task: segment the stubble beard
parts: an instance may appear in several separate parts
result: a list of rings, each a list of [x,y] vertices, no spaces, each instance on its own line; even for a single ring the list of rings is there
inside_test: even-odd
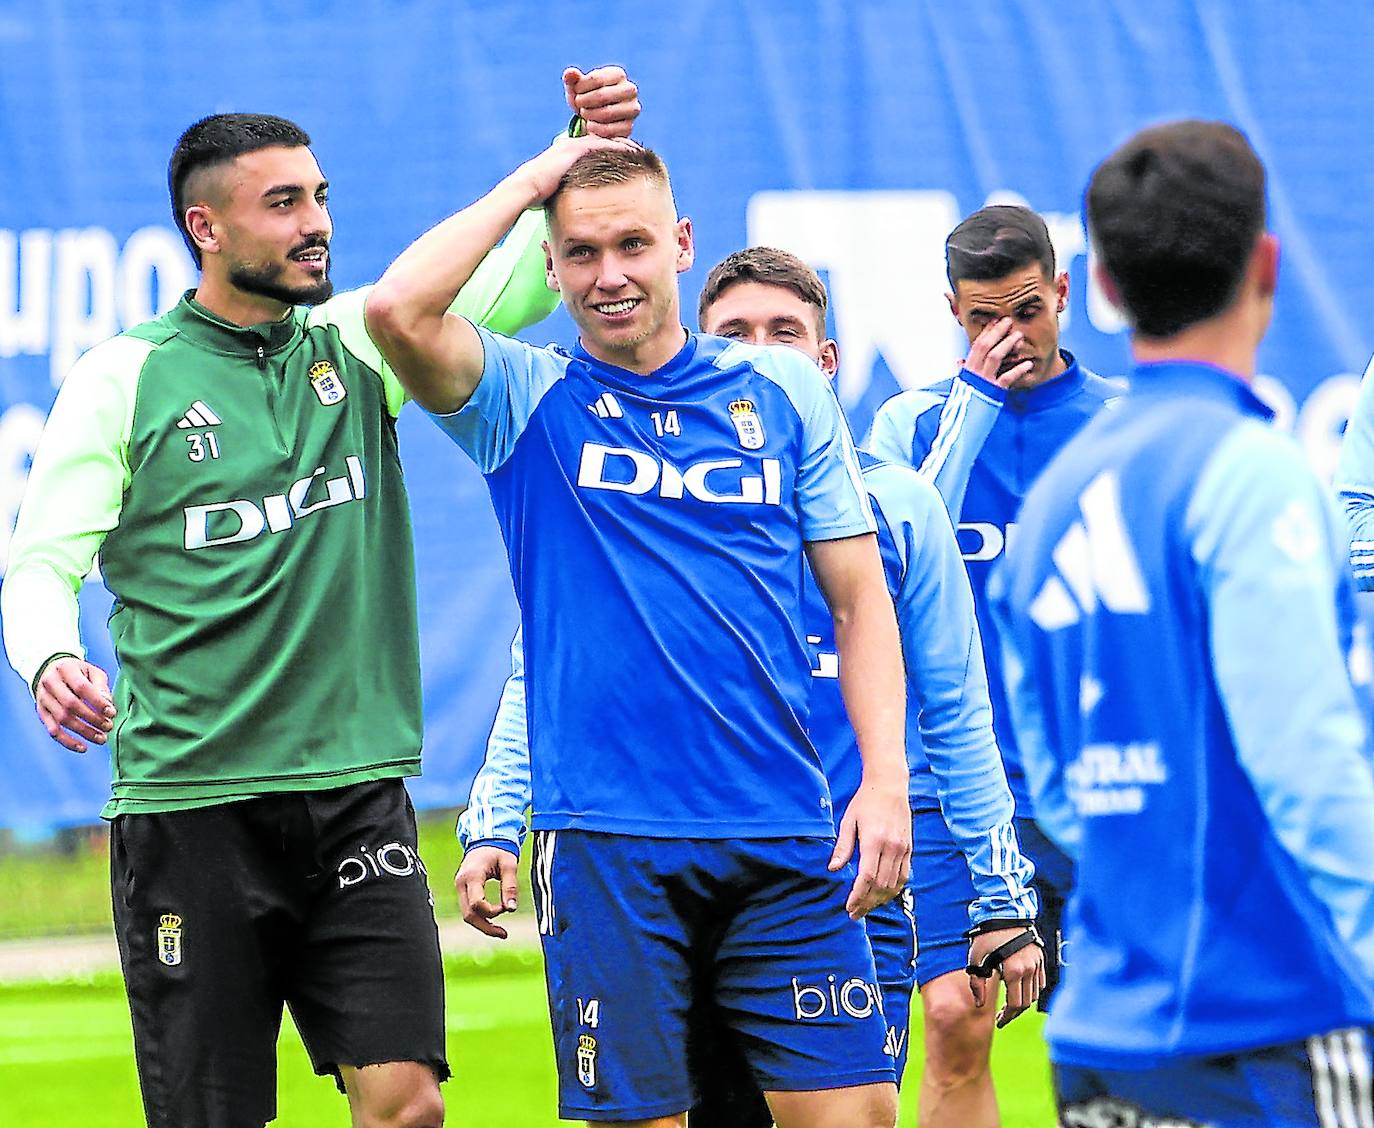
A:
[[[229,281],[239,290],[288,305],[317,305],[327,300],[333,295],[334,285],[328,274],[328,268],[319,282],[293,287],[280,282],[286,268],[279,264],[260,266],[238,264],[229,271]]]

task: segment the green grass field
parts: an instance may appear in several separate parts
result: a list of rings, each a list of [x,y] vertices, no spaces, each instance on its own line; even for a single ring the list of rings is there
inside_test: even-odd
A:
[[[0,1126],[56,1125],[86,1128],[127,1128],[141,1123],[127,1007],[119,977],[113,973],[78,982],[0,985]],[[548,1128],[556,1123],[556,1088],[540,959],[537,950],[512,949],[448,959],[448,1054],[456,1077],[444,1088],[452,1128]],[[109,928],[105,862],[98,835],[85,848],[63,857],[46,852],[0,855],[0,938],[96,931]],[[994,1067],[1006,1128],[1040,1128],[1054,1123],[1039,1015],[1026,1015],[996,1037]],[[281,1039],[278,1124],[292,1128],[319,1128],[347,1124],[347,1107],[330,1082],[313,1076],[298,1038],[288,1023]],[[456,915],[449,880],[458,856],[451,838],[451,816],[429,815],[422,820],[421,851],[429,866],[437,904],[444,915]],[[912,1032],[912,1055],[901,1125],[913,1126],[920,1043],[919,1022]]]

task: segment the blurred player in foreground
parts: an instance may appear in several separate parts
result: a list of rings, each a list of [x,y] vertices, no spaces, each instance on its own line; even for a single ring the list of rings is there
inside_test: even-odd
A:
[[[878,409],[867,446],[879,458],[913,466],[941,491],[958,531],[985,645],[994,726],[1016,806],[1019,843],[1035,865],[1041,914],[1038,925],[1047,945],[1048,997],[1058,979],[1064,944],[1061,914],[1073,880],[1069,858],[1043,834],[1037,822],[1007,706],[995,625],[989,614],[985,588],[992,569],[1016,533],[1016,514],[1027,489],[1063,445],[1122,390],[1086,369],[1059,344],[1059,318],[1068,299],[1069,274],[1056,270],[1054,251],[1044,219],[1026,207],[997,205],[974,211],[951,232],[945,245],[950,309],[968,336],[970,352],[953,379],[898,394]],[[999,1122],[990,1064],[993,1027],[988,1013],[973,1006],[963,983],[957,939],[970,893],[967,870],[947,853],[923,855],[918,841],[912,881],[923,940],[918,963],[928,1055],[921,1093],[922,1128],[993,1128]],[[937,794],[930,788],[912,795],[916,821],[937,819]]]
[[[980,964],[1006,943],[1020,945],[1000,969],[1009,981],[1005,1023],[1033,1004],[1042,984],[1043,952],[1024,938],[1036,911],[1029,866],[1019,854],[1011,821],[1012,803],[995,744],[972,598],[942,499],[931,485],[904,467],[888,465],[860,453],[864,482],[878,520],[879,542],[890,592],[896,604],[908,681],[908,732],[930,750],[912,765],[911,794],[941,795],[944,808],[912,827],[918,850],[939,850],[975,876],[955,935],[961,962]],[[487,755],[458,828],[466,852],[456,881],[467,921],[490,935],[505,935],[492,921],[517,899],[516,862],[530,796],[521,645],[517,635],[512,676],[503,692]],[[827,294],[815,272],[793,254],[758,246],[737,252],[712,269],[702,290],[698,313],[701,332],[756,345],[788,345],[808,355],[832,379],[838,368],[838,346],[825,336]],[[859,787],[859,759],[838,689],[833,626],[820,593],[808,579],[804,615],[813,676],[809,728],[839,811]],[[900,1082],[906,1063],[910,1002],[917,966],[910,892],[870,911],[864,919],[877,969],[889,1042]],[[737,1049],[706,1047],[697,1073],[702,1096],[690,1121],[697,1128],[771,1124],[771,1118],[747,1072],[733,1069]],[[980,1002],[996,998],[996,981],[972,978]],[[488,903],[483,888],[490,877],[502,883],[499,903]],[[966,934],[971,922],[976,931],[971,954]],[[700,1040],[712,1040],[711,1024],[705,1023]]]
[[[997,597],[1013,711],[1040,822],[1078,861],[1069,928],[1076,947],[1047,1024],[1062,1125],[1115,1123],[1319,1126],[1368,1126],[1372,1114],[1370,1038],[1374,1004],[1374,782],[1349,667],[1352,609],[1341,522],[1295,441],[1270,426],[1272,411],[1251,391],[1256,352],[1271,319],[1278,268],[1278,243],[1265,229],[1265,171],[1243,134],[1223,123],[1190,121],[1144,129],[1106,159],[1093,174],[1085,201],[1102,284],[1132,324],[1133,375],[1129,394],[1072,440],[1028,494]]]
[[[567,141],[531,159],[475,204],[439,225],[399,257],[370,296],[367,323],[413,394],[484,471],[507,545],[523,629],[536,841],[533,865],[564,1117],[681,1126],[695,1097],[688,1059],[688,1013],[714,1003],[736,1033],[782,1127],[888,1128],[896,1120],[896,1092],[870,949],[859,917],[904,886],[910,851],[902,669],[897,628],[851,439],[824,374],[794,350],[756,348],[688,334],[681,322],[676,274],[692,265],[691,221],[677,218],[666,170],[654,153],[627,143]],[[446,310],[482,257],[525,209],[544,203],[549,216],[549,272],[581,334],[573,354],[535,348],[480,330]],[[836,828],[827,785],[805,727],[811,677],[800,618],[803,546],[836,617],[842,688],[863,758],[862,783]]]
[[[179,140],[168,168],[173,214],[202,272],[198,287],[168,313],[88,351],[62,386],[34,461],[3,587],[5,646],[52,738],[76,753],[109,740],[114,779],[110,804],[113,904],[147,1121],[161,1128],[261,1125],[275,1117],[275,1047],[285,1001],[317,1069],[340,1080],[356,1125],[430,1128],[444,1119],[438,1083],[446,1075],[442,969],[432,906],[417,853],[413,813],[401,779],[420,771],[421,713],[411,534],[393,423],[406,395],[365,332],[362,291],[331,297],[328,187],[302,129],[278,117],[222,113],[193,124]],[[455,298],[464,314],[511,332],[546,315],[539,216],[531,216]],[[113,697],[105,673],[83,659],[75,596],[97,553],[116,603],[110,623],[121,671]],[[618,77],[565,75],[570,103],[597,128],[621,134],[639,107]],[[392,613],[377,615],[378,593],[387,592]]]

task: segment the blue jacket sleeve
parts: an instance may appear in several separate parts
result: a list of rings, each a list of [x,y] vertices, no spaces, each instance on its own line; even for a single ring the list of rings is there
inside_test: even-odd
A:
[[[868,443],[871,454],[912,467],[938,489],[951,518],[957,525],[973,467],[1007,397],[1005,390],[961,368],[944,403],[931,393],[919,390],[906,391],[887,401],[875,416]],[[937,426],[929,439],[917,433],[917,419],[939,404]]]
[[[518,855],[526,833],[525,813],[531,802],[531,784],[526,707],[522,631],[517,631],[511,646],[512,671],[503,689],[482,765],[472,785],[468,806],[458,819],[457,833],[464,852],[480,845],[496,845]]]
[[[939,405],[939,397],[920,389],[911,389],[897,394],[883,403],[874,414],[869,433],[862,446],[864,450],[883,461],[914,469],[921,459],[915,448],[915,434],[916,420],[924,413]]]
[[[1364,373],[1356,406],[1346,428],[1335,476],[1335,482],[1347,521],[1350,541],[1349,560],[1356,583],[1363,590],[1374,590],[1374,359]]]
[[[1021,853],[1012,821],[1015,808],[993,732],[986,672],[971,588],[943,500],[931,484],[905,468],[890,466],[868,471],[867,482],[883,519],[897,542],[902,567],[896,602],[908,682],[918,712],[920,739],[935,779],[943,815],[954,840],[966,858],[977,896],[969,911],[974,925],[989,919],[1034,919],[1039,908],[1031,883],[1034,865]]]
[[[1257,423],[1238,427],[1215,452],[1200,479],[1185,518],[1208,607],[1215,677],[1241,765],[1251,780],[1277,839],[1304,872],[1316,897],[1325,904],[1337,929],[1371,980],[1374,976],[1374,783],[1362,718],[1352,682],[1347,644],[1336,610],[1345,557],[1341,524],[1295,442]]]

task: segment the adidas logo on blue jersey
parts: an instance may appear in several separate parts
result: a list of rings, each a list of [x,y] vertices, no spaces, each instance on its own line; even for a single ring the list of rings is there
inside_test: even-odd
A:
[[[176,426],[180,429],[202,428],[220,425],[223,421],[203,400],[196,400],[192,404],[177,422]]]
[[[599,417],[617,419],[623,418],[623,411],[614,395],[609,392],[605,392],[593,403],[588,405],[588,410]]]
[[[1079,623],[1083,614],[1093,613],[1099,603],[1109,612],[1120,614],[1148,614],[1150,600],[1139,562],[1123,520],[1120,501],[1120,485],[1115,473],[1105,472],[1093,480],[1078,499],[1083,521],[1072,524],[1053,550],[1052,558],[1059,575],[1051,575],[1043,584],[1029,608],[1030,617],[1043,631],[1052,632]]]

